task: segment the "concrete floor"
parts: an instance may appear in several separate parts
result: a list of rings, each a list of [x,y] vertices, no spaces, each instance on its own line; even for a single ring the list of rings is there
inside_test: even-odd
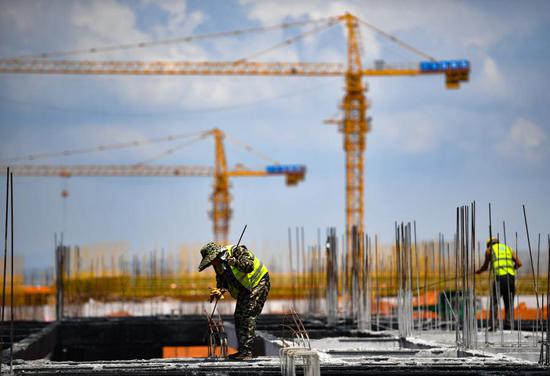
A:
[[[257,347],[261,354],[270,354],[244,362],[198,358],[156,359],[152,347],[201,343],[206,323],[203,316],[192,316],[109,319],[87,319],[71,320],[43,329],[44,335],[34,334],[32,339],[17,347],[20,357],[16,354],[13,365],[13,372],[17,375],[243,375],[281,375],[281,362],[278,354],[282,343],[282,337],[287,336],[281,329],[282,315],[264,315],[258,323]],[[357,331],[342,323],[336,327],[327,327],[322,318],[311,317],[303,321],[311,336],[311,347],[318,352],[322,375],[427,375],[459,375],[474,374],[497,375],[549,375],[550,368],[537,365],[539,346],[534,346],[531,332],[523,332],[519,334],[521,346],[518,346],[518,332],[489,333],[485,343],[485,333],[479,333],[477,350],[456,349],[454,331],[434,330],[415,333],[410,338],[402,339],[395,336],[396,331],[380,332]],[[100,350],[109,354],[120,353],[120,360],[108,360]],[[232,331],[232,325],[227,316],[226,332]],[[6,371],[7,354],[4,350],[4,363],[2,371]],[[38,349],[31,349],[41,340],[43,345]],[[67,357],[58,355],[65,349]],[[92,358],[92,353],[104,358]]]

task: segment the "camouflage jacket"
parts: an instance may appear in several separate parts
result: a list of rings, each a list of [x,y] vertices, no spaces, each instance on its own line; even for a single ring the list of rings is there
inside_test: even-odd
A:
[[[250,273],[254,268],[254,257],[248,250],[245,245],[240,245],[237,249],[233,250],[233,256],[236,262],[235,261],[234,267],[245,273]],[[228,289],[229,285],[235,287],[239,292],[243,291],[247,291],[237,280],[234,276],[230,269],[228,265],[224,265],[224,272],[221,274],[217,272],[216,276],[217,288],[223,288]]]

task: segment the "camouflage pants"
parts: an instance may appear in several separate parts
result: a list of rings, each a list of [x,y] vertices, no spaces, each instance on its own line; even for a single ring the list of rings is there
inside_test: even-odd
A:
[[[239,346],[239,352],[242,353],[252,354],[255,336],[256,321],[262,310],[268,295],[270,288],[270,283],[269,276],[267,275],[260,280],[259,284],[250,291],[241,292],[238,296],[234,315],[236,334]]]

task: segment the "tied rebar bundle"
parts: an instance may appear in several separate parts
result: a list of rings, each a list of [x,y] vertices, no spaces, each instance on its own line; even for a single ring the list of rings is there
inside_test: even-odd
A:
[[[312,349],[308,332],[297,312],[291,308],[288,313],[284,316],[282,325],[283,331],[282,342],[283,346],[280,350],[281,374],[285,376],[296,376],[296,368],[301,365],[303,369],[302,374],[305,376],[320,376],[320,361],[318,353]],[[287,330],[289,334],[288,338],[284,335]]]
[[[353,321],[359,330],[371,330],[371,288],[369,280],[369,262],[370,240],[368,236],[358,231],[357,226],[352,228],[350,271],[350,303]]]
[[[475,285],[476,281],[475,274],[476,245],[475,224],[475,202],[468,206],[462,206],[457,208],[455,243],[455,251],[456,273],[455,288],[458,294],[455,303],[454,312],[460,312],[463,314],[455,314],[455,320],[456,339],[457,345],[469,349],[473,349],[477,348],[477,327]]]
[[[335,325],[338,318],[338,239],[336,235],[336,229],[331,227],[328,231],[326,245],[326,283],[327,287],[326,291],[327,321],[328,325]]]
[[[413,325],[412,285],[412,256],[413,252],[411,232],[411,223],[397,225],[396,222],[395,227],[396,244],[395,245],[397,265],[398,292],[397,299],[398,323],[399,337],[404,338],[411,336]]]

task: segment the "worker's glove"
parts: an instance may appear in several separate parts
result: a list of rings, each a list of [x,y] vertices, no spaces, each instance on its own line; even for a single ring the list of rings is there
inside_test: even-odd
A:
[[[234,266],[235,265],[237,261],[235,257],[230,257],[226,260],[227,262],[230,266]]]
[[[221,289],[217,288],[211,290],[209,298],[209,302],[211,303],[215,300],[223,300],[224,298],[223,294],[227,291],[225,289]]]

